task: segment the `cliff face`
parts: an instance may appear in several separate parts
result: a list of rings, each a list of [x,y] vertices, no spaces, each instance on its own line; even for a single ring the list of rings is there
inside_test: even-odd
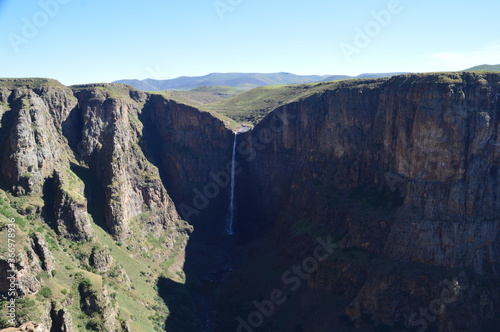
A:
[[[21,195],[33,193],[38,194],[42,192],[43,183],[46,178],[50,177],[55,169],[62,169],[67,162],[68,152],[62,132],[62,123],[77,103],[70,89],[50,80],[2,80],[0,94],[0,113],[2,117],[2,124],[0,134],[0,141],[2,145],[2,178],[15,194]]]
[[[499,181],[500,144],[498,135],[500,102],[500,86],[497,75],[456,75],[456,83],[441,82],[439,75],[411,76],[404,75],[388,80],[339,88],[278,109],[272,113],[251,132],[244,135],[240,149],[243,153],[253,148],[258,154],[248,165],[246,183],[263,183],[265,178],[274,179],[262,193],[271,193],[269,199],[266,195],[259,201],[264,217],[277,215],[276,203],[292,213],[312,214],[314,223],[326,221],[322,214],[328,214],[327,206],[318,207],[321,202],[310,202],[294,208],[300,201],[319,194],[326,189],[349,191],[363,187],[370,187],[400,198],[400,205],[394,213],[395,223],[389,233],[390,239],[383,251],[391,257],[452,266],[472,266],[472,258],[459,262],[463,255],[453,251],[462,249],[442,243],[471,243],[471,248],[484,244],[485,261],[492,261],[500,253],[494,240],[499,232],[494,222],[500,218]],[[376,239],[358,239],[351,246],[374,248]],[[267,144],[261,137],[268,132],[272,133]],[[474,240],[467,240],[468,233],[475,234]],[[412,246],[397,247],[404,241]],[[429,249],[426,253],[417,250],[418,247]],[[444,238],[429,238],[433,233]],[[288,123],[281,129],[282,118]],[[477,263],[484,258],[476,257]],[[311,195],[302,195],[305,190]],[[271,131],[276,126],[280,130]]]
[[[128,328],[131,317],[118,317],[117,293],[123,292],[132,298],[140,297],[146,302],[153,302],[156,293],[153,281],[161,274],[168,273],[174,280],[182,277],[182,264],[169,270],[168,260],[181,260],[191,227],[182,220],[164,186],[157,167],[146,158],[143,141],[144,127],[139,119],[149,98],[146,94],[122,85],[92,85],[67,88],[55,81],[42,79],[0,80],[0,131],[1,187],[0,232],[7,237],[9,219],[14,220],[19,243],[16,253],[18,296],[25,298],[20,301],[18,323],[31,314],[33,319],[55,329],[73,330],[71,317],[76,315],[81,329],[81,314],[88,315],[90,323],[110,331],[120,331]],[[80,292],[80,305],[73,298],[77,290],[70,280],[89,276],[87,285],[100,284],[98,293]],[[152,304],[138,321],[148,329],[154,329],[153,322],[147,318],[154,312]],[[2,251],[0,259],[1,275],[7,275],[7,257]],[[121,308],[122,312],[132,312],[133,301]],[[103,276],[113,280],[110,286],[101,282]],[[6,294],[9,286],[2,281],[2,294]],[[121,254],[123,243],[130,254]],[[141,295],[133,287],[141,283]],[[155,312],[163,306],[155,303]],[[36,304],[39,310],[28,310]],[[116,240],[109,241],[107,232]],[[103,243],[109,243],[104,249],[99,246]],[[46,301],[50,296],[52,303]]]
[[[332,232],[345,236],[339,243],[341,250],[360,250],[368,254],[406,264],[423,263],[417,273],[424,275],[433,269],[449,268],[470,271],[471,275],[500,277],[500,199],[500,140],[499,136],[500,100],[500,74],[430,74],[426,75],[403,75],[389,79],[341,83],[336,87],[281,107],[272,112],[250,132],[240,136],[239,159],[245,166],[238,184],[240,201],[245,205],[238,218],[246,220],[246,229],[258,232],[272,226],[276,241],[283,243],[283,239],[303,234],[299,243],[315,243],[314,235]],[[370,268],[358,262],[344,262],[338,258],[331,258],[309,277],[314,289],[329,291],[334,284],[359,285],[357,289],[344,293],[353,302],[344,312],[359,325],[362,315],[369,315],[375,323],[393,326],[397,322],[408,325],[408,320],[416,304],[424,306],[435,296],[439,298],[438,290],[428,292],[426,296],[409,295],[404,301],[401,297],[386,300],[392,291],[417,288],[415,280],[406,273]],[[474,319],[468,323],[456,316],[439,319],[437,330],[449,329],[456,330],[462,325],[474,329],[474,324],[500,315],[497,308],[482,314],[470,313]],[[492,288],[485,302],[489,308],[499,307],[499,288]],[[343,271],[358,269],[356,275],[334,274],[327,266],[334,266]],[[249,218],[252,208],[258,215]],[[442,280],[451,276],[438,274]],[[258,222],[274,220],[273,224]]]
[[[105,218],[107,226],[118,239],[123,239],[131,236],[129,220],[142,214],[147,214],[149,221],[143,226],[143,232],[157,231],[162,228],[168,229],[171,223],[180,219],[171,200],[161,182],[157,168],[146,159],[139,145],[142,134],[143,126],[137,118],[146,100],[146,94],[135,91],[129,91],[125,86],[117,86],[115,90],[109,92],[98,87],[76,87],[76,95],[79,101],[79,107],[77,111],[82,118],[80,123],[83,124],[81,140],[77,145],[77,151],[104,186],[107,200]],[[78,121],[70,127],[77,127]]]
[[[210,114],[156,95],[152,95],[140,117],[145,127],[144,143],[148,148],[148,156],[160,167],[162,177],[166,186],[174,199],[183,219],[188,220],[196,225],[203,216],[212,215],[214,219],[219,218],[222,222],[224,218],[220,211],[226,212],[228,204],[233,136],[232,132],[225,127],[224,123]]]

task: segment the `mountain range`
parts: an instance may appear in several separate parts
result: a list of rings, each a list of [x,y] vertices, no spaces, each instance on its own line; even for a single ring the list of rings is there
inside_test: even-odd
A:
[[[275,85],[296,84],[331,81],[343,79],[358,78],[375,78],[390,77],[401,73],[384,73],[362,74],[358,76],[336,75],[299,75],[283,72],[278,73],[213,73],[203,76],[190,77],[184,76],[173,79],[160,80],[150,79],[139,80],[135,79],[126,79],[116,81],[112,83],[120,83],[129,85],[139,90],[148,91],[181,90],[188,90],[204,86],[224,86],[235,87],[247,90],[261,86]]]
[[[150,78],[141,80],[135,79],[126,79],[118,80],[112,83],[120,83],[129,85],[137,89],[145,91],[185,90],[189,90],[207,86],[221,86],[238,88],[244,91],[260,86],[298,84],[320,82],[326,82],[347,79],[361,79],[390,77],[409,72],[379,73],[365,73],[357,76],[341,75],[300,75],[284,72],[278,73],[213,73],[203,76],[196,76],[192,77],[184,76],[172,79],[159,80]],[[489,65],[485,64],[462,70],[467,72],[478,71],[485,71],[500,72],[500,65]]]

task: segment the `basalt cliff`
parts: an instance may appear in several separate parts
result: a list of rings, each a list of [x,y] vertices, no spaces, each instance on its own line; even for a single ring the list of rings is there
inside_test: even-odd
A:
[[[240,126],[231,119],[169,99],[160,93],[149,94],[121,84],[97,84],[66,87],[51,79],[0,79],[0,203],[2,244],[13,234],[15,246],[2,245],[0,256],[0,292],[2,296],[2,327],[19,326],[31,320],[47,331],[318,331],[495,331],[500,321],[500,75],[491,73],[439,73],[401,75],[383,79],[349,80],[282,87],[284,96],[272,108],[255,110],[268,115],[236,135],[236,151],[233,155],[234,132]],[[235,233],[225,234],[233,170],[235,189]],[[8,316],[10,299],[16,299],[15,315]],[[16,270],[14,283],[10,281],[11,270]]]

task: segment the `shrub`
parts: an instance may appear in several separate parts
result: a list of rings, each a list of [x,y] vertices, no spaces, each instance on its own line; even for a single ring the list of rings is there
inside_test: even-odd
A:
[[[88,278],[84,278],[81,282],[80,284],[82,288],[88,289],[92,287],[92,281]]]
[[[44,287],[40,290],[39,294],[46,298],[48,298],[52,296],[52,292],[50,288],[46,287]]]

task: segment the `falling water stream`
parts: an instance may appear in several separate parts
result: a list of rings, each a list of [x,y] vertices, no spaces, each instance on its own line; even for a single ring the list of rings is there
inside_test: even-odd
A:
[[[224,231],[225,237],[217,246],[212,248],[214,255],[220,258],[220,264],[217,268],[213,269],[201,278],[200,282],[196,288],[192,290],[198,305],[198,310],[196,314],[201,325],[201,332],[213,332],[215,328],[216,292],[223,280],[225,274],[231,271],[237,266],[238,256],[235,250],[236,242],[234,227],[235,225],[235,178],[236,166],[235,157],[236,159],[237,135],[248,130],[244,128],[234,133],[231,163],[230,186],[230,197],[229,204]]]
[[[231,176],[230,189],[230,200],[227,223],[226,226],[226,235],[234,235],[234,224],[235,206],[234,202],[235,190],[235,170],[236,166],[235,159],[236,152],[237,138],[238,133],[234,133],[234,137],[232,153]]]

